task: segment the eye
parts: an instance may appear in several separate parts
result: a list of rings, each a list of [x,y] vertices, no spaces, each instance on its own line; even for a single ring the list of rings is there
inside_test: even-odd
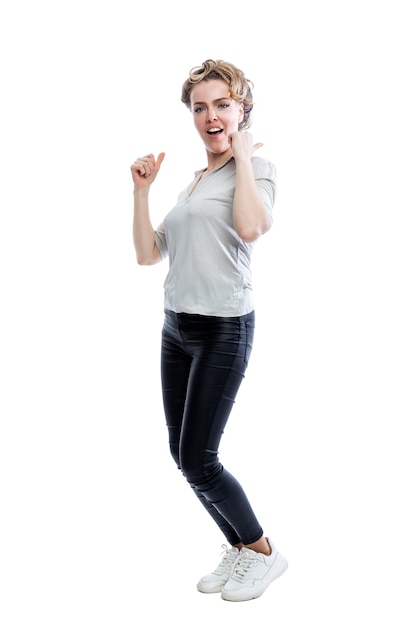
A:
[[[228,103],[221,103],[219,106],[219,108],[221,108],[225,109],[229,107],[231,105]]]
[[[199,106],[194,108],[194,113],[198,113],[202,112],[205,108],[203,106]]]

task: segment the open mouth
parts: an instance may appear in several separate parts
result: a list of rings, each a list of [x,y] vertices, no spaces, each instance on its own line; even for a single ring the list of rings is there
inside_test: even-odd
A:
[[[207,133],[210,135],[217,135],[223,132],[223,129],[219,128],[212,128],[207,131]]]

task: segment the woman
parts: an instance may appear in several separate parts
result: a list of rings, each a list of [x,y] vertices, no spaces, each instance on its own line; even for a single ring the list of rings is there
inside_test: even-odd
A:
[[[244,130],[250,126],[252,107],[252,84],[238,68],[228,62],[207,60],[200,67],[192,69],[182,88],[182,101],[191,111],[195,126],[204,144],[207,155],[207,167],[196,172],[194,180],[179,196],[177,203],[155,231],[149,216],[148,194],[165,156],[150,154],[136,160],[131,169],[134,185],[134,243],[139,265],[151,265],[169,257],[169,270],[164,284],[165,300],[165,318],[162,332],[161,369],[163,399],[171,453],[178,467],[205,508],[212,517],[230,544],[217,568],[198,582],[197,589],[205,593],[221,592],[223,600],[241,601],[259,597],[273,581],[287,569],[287,562],[264,533],[240,484],[221,464],[218,457],[219,443],[250,357],[254,331],[254,305],[252,296],[250,262],[254,242],[271,227],[276,181],[275,167],[267,160],[251,154],[263,144],[253,144],[252,136]]]

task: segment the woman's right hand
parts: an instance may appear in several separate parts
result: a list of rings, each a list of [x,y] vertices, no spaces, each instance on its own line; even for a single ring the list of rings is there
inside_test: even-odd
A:
[[[158,156],[156,160],[153,154],[149,154],[143,157],[138,158],[131,166],[131,172],[133,181],[136,188],[145,188],[150,186],[155,179],[159,171],[160,166],[166,154],[162,152]]]

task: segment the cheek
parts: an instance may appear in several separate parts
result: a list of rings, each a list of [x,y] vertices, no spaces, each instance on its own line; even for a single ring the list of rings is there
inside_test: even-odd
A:
[[[201,128],[205,124],[205,120],[204,115],[200,113],[201,114],[194,114],[193,117],[193,122],[195,127],[197,128]]]
[[[235,110],[229,119],[229,125],[237,127],[243,119],[243,110],[240,106],[239,108]]]
[[[194,126],[196,129],[196,130],[200,132],[201,130],[201,124],[199,123],[199,119],[198,117],[194,117],[193,120]]]
[[[241,119],[239,114],[235,114],[230,120],[229,125],[230,126],[237,129],[239,125]]]

